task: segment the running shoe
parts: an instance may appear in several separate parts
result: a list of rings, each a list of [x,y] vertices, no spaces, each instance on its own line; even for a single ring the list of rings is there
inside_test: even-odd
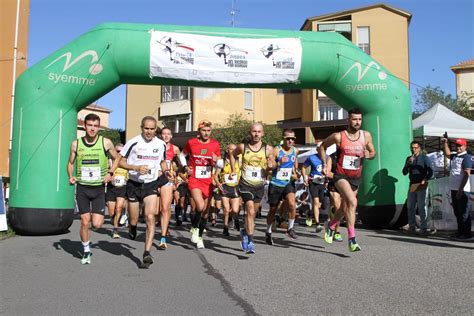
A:
[[[191,228],[191,242],[193,243],[197,243],[199,235],[199,228],[195,227],[197,228]]]
[[[350,238],[348,243],[348,247],[350,252],[356,252],[362,250],[356,241],[355,236],[354,238]]]
[[[196,242],[197,249],[203,249],[205,248],[203,240],[203,238],[198,236],[197,243]]]
[[[273,239],[272,238],[271,233],[266,233],[265,236],[266,236],[265,240],[268,245],[274,245]]]
[[[87,264],[91,264],[91,259],[92,253],[90,252],[85,252],[83,255],[82,259],[81,260],[81,264],[83,265]]]
[[[324,227],[322,227],[324,226],[318,223],[316,225],[316,233],[318,233],[322,231]]]
[[[253,242],[249,242],[245,251],[246,254],[255,254],[255,244]]]
[[[226,236],[230,236],[228,227],[226,226],[224,226],[223,231],[223,235]]]
[[[238,217],[236,220],[234,217],[234,229],[238,231],[240,231],[240,225]]]
[[[295,232],[293,228],[292,228],[288,230],[287,231],[287,235],[291,238],[289,239],[296,240],[298,237]]]
[[[325,231],[324,238],[325,242],[329,244],[332,244],[335,232],[336,231],[330,228],[329,227],[329,222],[326,222],[324,228],[325,226]]]
[[[147,265],[149,265],[153,264],[153,258],[150,253],[149,251],[145,251],[143,255],[143,263]]]
[[[241,242],[241,246],[242,250],[246,252],[248,247],[249,242],[248,239],[247,233],[245,228],[244,228],[240,230]]]
[[[333,239],[338,242],[342,242],[343,240],[342,236],[339,232],[335,232],[334,237]]]
[[[306,221],[306,225],[309,227],[313,226],[312,225],[312,219],[311,218],[307,218]]]
[[[130,225],[129,228],[129,236],[131,240],[135,240],[137,236],[137,226]]]
[[[112,234],[112,238],[114,239],[118,239],[120,238],[120,234],[119,236],[117,229],[113,229]]]
[[[119,224],[123,226],[127,222],[128,218],[126,213],[125,213],[120,217],[119,222]]]
[[[165,236],[162,236],[160,240],[159,246],[158,247],[163,250],[166,250],[167,248],[167,241]]]

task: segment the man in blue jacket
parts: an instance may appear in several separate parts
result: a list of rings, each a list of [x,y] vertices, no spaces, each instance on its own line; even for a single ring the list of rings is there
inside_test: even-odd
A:
[[[418,207],[421,223],[420,224],[420,232],[423,236],[427,234],[427,212],[425,203],[428,181],[433,175],[432,165],[430,159],[422,152],[421,145],[418,141],[411,141],[411,149],[412,155],[406,158],[405,166],[403,168],[402,173],[405,175],[409,174],[410,184],[407,201],[409,232],[414,234],[416,231],[416,204]]]

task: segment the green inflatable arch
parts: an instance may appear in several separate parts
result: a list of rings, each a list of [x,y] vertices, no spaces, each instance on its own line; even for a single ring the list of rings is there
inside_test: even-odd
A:
[[[362,109],[364,116],[363,128],[372,133],[378,157],[364,164],[363,183],[359,195],[359,215],[365,223],[378,226],[392,226],[397,224],[409,185],[401,174],[411,130],[411,107],[409,91],[404,84],[373,59],[337,33],[328,33],[249,29],[107,23],[98,26],[28,69],[17,81],[14,114],[13,142],[11,156],[10,221],[16,232],[33,235],[51,234],[65,232],[72,223],[74,206],[74,187],[69,185],[66,171],[70,142],[76,138],[77,111],[122,84],[183,85],[202,87],[239,87],[319,89],[345,109],[356,106]]]

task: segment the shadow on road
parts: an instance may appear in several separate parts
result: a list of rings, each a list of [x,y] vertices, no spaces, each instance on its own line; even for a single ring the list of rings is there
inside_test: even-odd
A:
[[[122,256],[122,255],[128,258],[132,261],[138,266],[142,265],[141,264],[141,260],[133,255],[130,249],[137,249],[125,243],[117,242],[113,242],[105,241],[101,240],[96,243],[92,243],[91,246],[92,249],[99,249],[109,253],[113,255]],[[53,243],[53,247],[58,250],[62,250],[70,254],[74,257],[80,259],[82,256],[82,243],[79,241],[74,241],[67,239],[62,239],[59,241]]]
[[[427,237],[416,236],[410,235],[406,235],[398,231],[392,231],[385,230],[381,231],[373,231],[380,235],[367,235],[367,237],[382,238],[391,240],[399,242],[405,242],[409,243],[422,244],[435,247],[450,248],[456,248],[463,249],[474,250],[474,246],[469,247],[467,243],[456,242],[449,239],[449,237],[442,235],[434,235]]]

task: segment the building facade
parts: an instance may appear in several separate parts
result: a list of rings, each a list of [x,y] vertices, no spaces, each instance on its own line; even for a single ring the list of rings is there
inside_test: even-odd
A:
[[[199,120],[206,119],[218,124],[224,124],[231,114],[241,114],[250,120],[297,129],[299,143],[308,144],[325,137],[330,130],[320,134],[320,126],[331,126],[331,124],[313,124],[317,121],[338,121],[337,127],[341,128],[345,125],[341,120],[348,114],[334,102],[318,90],[297,90],[229,88],[222,89],[198,88],[178,86],[149,86],[127,85],[126,135],[128,139],[139,133],[140,118],[148,114],[157,118],[162,125],[170,127],[175,133],[183,133],[195,131]],[[382,4],[370,6],[308,18],[301,27],[301,31],[338,32],[357,45],[408,85],[409,75],[408,29],[411,18],[411,13]]]
[[[30,0],[2,0],[0,10],[0,104],[0,176],[5,177],[9,177],[9,161],[12,106],[14,91],[14,84],[13,77],[18,78],[21,73],[26,70],[27,66],[28,40]],[[17,48],[15,51],[15,43]]]
[[[466,98],[466,100],[470,105],[470,109],[474,111],[474,58],[460,63],[456,65],[449,68],[455,73],[456,89],[456,94],[458,98]]]
[[[89,105],[78,112],[77,121],[77,138],[85,136],[84,122],[84,118],[90,113],[94,113],[100,117],[100,130],[105,130],[109,129],[109,117],[112,110],[98,105],[94,103]]]

